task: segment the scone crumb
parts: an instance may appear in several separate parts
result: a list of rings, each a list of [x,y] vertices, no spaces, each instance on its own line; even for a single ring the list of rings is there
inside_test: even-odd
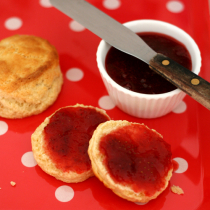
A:
[[[174,193],[179,195],[184,194],[184,191],[178,186],[173,185],[171,188],[171,191]]]
[[[11,186],[15,186],[17,184],[13,181],[10,182]]]

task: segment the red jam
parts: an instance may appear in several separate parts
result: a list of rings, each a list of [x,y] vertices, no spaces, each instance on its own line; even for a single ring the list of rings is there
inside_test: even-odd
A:
[[[148,64],[140,60],[113,47],[112,46],[107,55],[105,62],[106,70],[110,77],[117,83],[123,87],[132,91],[140,93],[151,94],[159,94],[168,92],[177,88],[161,76],[149,68]],[[190,55],[188,51],[184,45],[171,37],[162,34],[154,33],[139,33],[138,35],[155,51],[163,54],[169,57],[185,67],[190,70],[192,67]]]
[[[124,185],[128,185],[136,192],[143,192],[147,196],[152,196],[155,192],[161,190],[165,185],[165,178],[167,175],[169,170],[173,168],[171,148],[169,144],[164,141],[158,134],[149,129],[143,125],[134,124],[117,129],[106,136],[102,137],[99,147],[100,152],[105,155],[104,163],[110,175],[115,182]]]
[[[91,163],[87,152],[90,140],[94,131],[99,124],[109,120],[108,117],[96,111],[96,110],[92,108],[70,107],[66,107],[68,108],[63,108],[58,111],[50,118],[50,122],[44,129],[45,150],[58,169],[59,169],[65,172],[73,171],[79,174],[89,170],[91,167]]]

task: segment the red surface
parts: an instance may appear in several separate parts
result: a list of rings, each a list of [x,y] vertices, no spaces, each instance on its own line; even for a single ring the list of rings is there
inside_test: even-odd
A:
[[[25,167],[21,162],[21,156],[31,150],[30,136],[42,121],[60,107],[82,103],[88,105],[98,106],[98,99],[107,93],[99,74],[96,62],[96,50],[101,39],[87,30],[80,32],[73,32],[68,26],[71,19],[54,8],[47,8],[40,6],[39,0],[12,0],[8,1],[0,1],[0,39],[16,34],[33,34],[49,40],[59,51],[61,68],[64,74],[64,84],[59,98],[51,107],[41,114],[23,119],[11,120],[1,118],[0,120],[6,122],[9,128],[8,132],[0,136],[0,178],[0,209],[107,209],[111,210],[124,209],[153,209],[178,210],[210,209],[210,170],[209,163],[210,155],[209,126],[210,112],[187,95],[184,100],[187,105],[187,110],[181,114],[171,113],[163,117],[150,120],[134,118],[124,113],[117,108],[107,111],[111,118],[115,120],[123,119],[135,122],[144,123],[162,134],[165,140],[171,144],[173,157],[181,157],[188,161],[189,167],[186,172],[179,174],[174,174],[169,185],[178,185],[183,189],[185,194],[181,196],[173,194],[168,187],[156,200],[142,206],[124,200],[115,195],[94,177],[82,183],[74,184],[66,184],[44,173],[38,166],[32,167]],[[209,68],[210,64],[209,9],[208,0],[179,0],[186,6],[182,13],[172,13],[166,9],[167,0],[135,0],[131,1],[121,0],[121,6],[114,10],[106,9],[102,4],[103,0],[88,0],[93,4],[117,20],[122,23],[138,19],[153,19],[162,20],[174,24],[188,32],[196,41],[201,51],[202,61],[201,76],[210,82],[210,73]],[[55,190],[61,185],[69,185],[75,192],[74,198],[68,202],[60,202],[55,197]],[[71,82],[66,79],[65,74],[68,69],[76,66],[84,71],[84,78],[78,82]],[[7,19],[14,16],[19,17],[23,20],[22,28],[15,30],[9,30],[5,28],[4,23]],[[12,187],[9,181],[16,181],[16,186]]]

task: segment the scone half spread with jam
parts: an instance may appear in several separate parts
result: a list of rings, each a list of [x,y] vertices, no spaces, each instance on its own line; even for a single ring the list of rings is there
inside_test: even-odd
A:
[[[113,120],[100,124],[95,131],[90,141],[88,152],[91,162],[94,174],[103,182],[105,186],[111,189],[114,193],[123,198],[133,202],[138,202],[145,203],[156,198],[159,194],[165,190],[172,175],[173,167],[171,149],[170,145],[164,141],[161,135],[154,130],[150,129],[143,124],[133,123],[126,121],[111,121]]]
[[[47,40],[33,35],[14,35],[0,41],[0,112],[0,116],[7,118],[22,118],[41,113],[54,103],[60,93],[63,82],[63,77],[60,69],[58,53],[55,47],[50,44]]]
[[[31,138],[33,155],[38,164],[45,172],[59,180],[62,180],[63,182],[72,183],[81,182],[85,180],[94,175],[92,169],[90,160],[87,152],[90,140],[94,131],[99,124],[104,122],[110,119],[104,110],[91,106],[87,106],[79,104],[74,105],[76,106],[70,106],[64,107],[58,110],[53,114],[45,119],[43,123],[38,127],[32,135]]]

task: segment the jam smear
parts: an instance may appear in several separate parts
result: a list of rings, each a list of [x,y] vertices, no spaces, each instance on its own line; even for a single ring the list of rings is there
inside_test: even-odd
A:
[[[169,170],[173,169],[173,165],[171,157],[171,149],[170,145],[166,142],[156,133],[149,129],[143,125],[134,124],[126,126],[117,129],[101,138],[99,149],[102,154],[105,155],[104,162],[105,166],[113,180],[117,183],[124,185],[129,186],[136,192],[143,192],[147,196],[152,196],[155,192],[161,190],[165,185],[165,178],[167,175]]]
[[[91,163],[87,152],[90,140],[94,131],[99,124],[109,120],[108,117],[98,112],[92,108],[71,107],[67,107],[59,110],[50,118],[50,122],[44,129],[44,136],[45,146],[44,144],[45,151],[49,156],[56,166],[59,169],[65,172],[73,171],[79,174],[85,172],[91,168]]]
[[[113,47],[111,47],[106,57],[105,64],[106,70],[110,77],[117,83],[121,86],[129,90],[140,93],[149,94],[159,94],[169,92],[177,88],[177,87],[172,84],[165,79],[161,76],[149,68],[148,64],[136,58]],[[190,70],[192,69],[191,57],[188,51],[184,45],[171,37],[162,34],[151,32],[146,32],[142,33],[137,33],[153,50],[166,56],[172,59],[186,68]]]

